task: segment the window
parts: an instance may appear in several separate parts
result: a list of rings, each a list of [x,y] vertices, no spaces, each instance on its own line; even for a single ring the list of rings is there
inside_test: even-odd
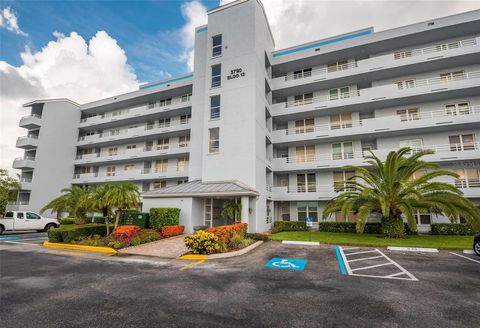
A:
[[[335,114],[330,116],[330,129],[337,129],[348,128],[352,127],[352,117],[351,113],[345,113],[343,114]]]
[[[4,217],[7,218],[13,218],[14,215],[13,212],[7,212]]]
[[[182,95],[181,100],[181,102],[187,102],[191,100],[191,98],[192,94],[185,94],[187,95]]]
[[[473,134],[464,134],[466,135],[461,135],[449,136],[450,151],[454,151],[471,150],[476,149],[475,139]]]
[[[440,79],[444,82],[454,81],[459,80],[463,80],[465,79],[465,75],[463,71],[454,71],[456,72],[452,72],[444,73],[440,74]]]
[[[295,158],[296,162],[308,162],[315,161],[316,157],[315,145],[308,145],[304,146],[297,146],[296,149],[296,154]]]
[[[118,116],[122,114],[122,111],[120,110],[118,111],[113,111],[109,114],[113,117]]]
[[[213,202],[211,198],[205,198],[204,201],[204,225],[208,227],[211,227],[212,225],[212,204]]]
[[[300,192],[315,192],[316,190],[316,175],[313,173],[310,173],[306,174],[297,174],[297,191]]]
[[[156,103],[157,102],[150,102],[149,104],[148,102],[147,108],[149,109],[153,109],[155,107]]]
[[[158,123],[158,127],[161,128],[170,127],[170,122],[171,122],[170,118],[166,118],[164,119],[159,119]]]
[[[220,117],[220,95],[215,95],[210,98],[210,119],[219,119]]]
[[[169,149],[169,138],[162,138],[157,140],[157,150],[164,150]]]
[[[166,186],[166,181],[164,180],[160,181],[154,181],[153,184],[153,189],[158,189],[165,188]]]
[[[188,182],[188,180],[186,179],[182,180],[177,180],[177,185],[183,184]]]
[[[403,122],[415,120],[419,120],[419,109],[417,108],[411,108],[407,109],[397,110],[397,115],[400,116],[401,122]]]
[[[159,105],[162,107],[166,106],[171,105],[171,103],[172,99],[170,98],[167,98],[163,99],[159,101]]]
[[[222,35],[220,34],[212,37],[212,57],[216,57],[221,55],[222,53]]]
[[[480,170],[476,168],[467,168],[463,169],[457,169],[453,171],[460,176],[456,179],[454,183],[456,187],[461,188],[476,188],[480,187]]]
[[[119,135],[119,129],[111,129],[113,130],[109,130],[109,135],[112,136]]]
[[[280,202],[279,209],[281,221],[290,221],[290,207],[288,202]]]
[[[211,83],[211,87],[213,88],[222,86],[221,85],[221,64],[219,64],[211,66],[211,76],[212,78]]]
[[[306,221],[307,216],[308,217],[312,218],[314,222],[318,222],[318,206],[317,202],[297,202],[298,220],[299,221]]]
[[[455,49],[460,47],[460,42],[456,41],[458,42],[452,42],[452,43],[436,45],[436,47],[435,45],[436,51],[443,51],[451,49]]]
[[[188,145],[190,140],[190,136],[188,135],[186,136],[180,136],[179,139],[179,147],[181,148],[188,147]]]
[[[464,103],[459,103],[449,104],[445,105],[446,115],[449,116],[453,116],[470,114],[470,107],[468,102],[462,102]]]
[[[156,160],[155,163],[155,173],[166,172],[167,172],[168,168],[168,159],[165,159],[161,160]]]
[[[420,225],[427,225],[431,224],[431,214],[429,213],[422,213],[418,212],[414,214],[416,221],[416,223]]]
[[[124,166],[124,171],[131,171],[135,169],[135,164],[128,164]]]
[[[116,168],[115,166],[108,166],[106,169],[106,176],[115,176],[115,172]]]
[[[178,158],[177,161],[177,171],[181,171],[181,172],[185,171],[188,167],[188,165],[189,161],[187,157],[182,157],[184,158]]]
[[[86,167],[82,166],[81,168],[80,166],[80,174],[86,174],[90,173],[90,169],[91,169],[90,167]]]
[[[26,218],[30,220],[40,220],[41,218],[40,216],[34,213],[28,212],[26,212]]]
[[[355,175],[355,171],[347,171],[343,170],[341,171],[334,171],[333,173],[334,187],[334,191],[336,192],[345,191],[349,191],[354,190],[353,186],[347,181]]]
[[[423,140],[421,139],[413,139],[409,140],[401,140],[398,147],[403,148],[407,147],[412,149],[413,153],[415,153],[423,149]],[[411,152],[408,153],[411,154]]]
[[[294,96],[294,100],[295,106],[299,106],[313,103],[313,93],[305,93],[307,94],[302,94]]]
[[[300,70],[294,71],[293,76],[294,79],[298,79],[306,77],[310,77],[312,74],[312,68],[305,68]]]
[[[17,212],[17,219],[24,219],[24,213],[22,212]],[[13,213],[12,214],[13,216]]]
[[[185,115],[181,115],[180,118],[180,124],[188,124],[191,118],[191,114],[187,114]]]
[[[338,61],[334,63],[327,64],[327,72],[329,73],[344,70],[348,69],[348,60],[341,60],[343,61]]]
[[[295,133],[297,134],[302,133],[306,133],[313,132],[314,130],[314,118],[307,118],[309,119],[304,119],[295,121]]]
[[[209,129],[209,152],[210,154],[219,153],[219,128],[211,128],[213,129]]]
[[[394,53],[394,59],[396,60],[406,58],[412,57],[413,53],[412,54],[412,50],[405,50],[407,51],[398,52]]]
[[[108,156],[114,156],[118,154],[118,150],[117,147],[111,147],[113,148],[109,148],[108,151]]]
[[[329,92],[329,99],[332,100],[336,100],[340,99],[349,98],[350,96],[350,88],[349,86],[345,86],[345,87],[330,89]]]
[[[342,142],[340,143],[336,143],[332,144],[332,157],[334,160],[345,159],[350,159],[354,157],[353,148],[353,143],[351,142]]]
[[[397,85],[397,86],[399,90],[401,90],[415,87],[415,81],[414,79],[410,79],[408,80],[398,81],[394,83]]]
[[[134,145],[127,145],[126,149],[129,150],[138,148],[137,147],[137,145],[133,144]]]

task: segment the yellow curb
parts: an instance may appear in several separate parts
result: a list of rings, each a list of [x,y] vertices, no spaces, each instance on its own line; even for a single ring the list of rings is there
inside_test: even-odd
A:
[[[43,244],[44,246],[49,247],[68,249],[79,250],[83,251],[98,252],[104,253],[117,254],[117,252],[115,249],[108,247],[100,247],[92,246],[80,245],[61,243],[54,243],[46,241]]]
[[[183,260],[192,260],[194,261],[205,260],[207,259],[207,255],[195,254],[186,254],[188,255],[184,255],[177,258]]]

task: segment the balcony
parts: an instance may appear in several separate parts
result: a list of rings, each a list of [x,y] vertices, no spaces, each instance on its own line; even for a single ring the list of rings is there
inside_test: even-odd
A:
[[[171,165],[166,168],[156,170],[155,168],[138,170],[118,171],[111,173],[96,173],[74,174],[72,184],[95,183],[113,182],[122,181],[133,181],[154,180],[161,179],[184,178],[188,178],[188,166],[183,169]]]
[[[100,163],[124,161],[128,160],[137,159],[148,160],[146,159],[172,155],[188,154],[190,149],[188,144],[170,144],[167,148],[147,147],[135,149],[127,149],[120,151],[113,155],[109,155],[104,153],[98,153],[82,155],[78,155],[75,160],[76,165],[95,163],[96,164]]]
[[[313,156],[297,158],[296,157],[274,158],[272,163],[274,172],[293,171],[316,170],[325,169],[340,168],[346,165],[368,166],[364,161],[364,156],[369,155],[361,151],[353,151],[355,152],[335,155],[331,154],[317,154]],[[480,156],[480,143],[476,143],[468,146],[452,145],[448,144],[444,145],[425,145],[422,149],[430,149],[436,153],[425,156],[425,161],[438,162],[445,162],[463,160],[477,160]],[[398,150],[400,148],[393,148],[391,149],[381,149],[373,150],[373,153],[384,161],[389,152]]]
[[[467,65],[475,63],[474,57],[480,52],[480,38],[470,38],[464,40],[446,43],[441,43],[431,46],[401,51],[357,61],[336,65],[332,67],[324,67],[305,72],[297,73],[290,72],[286,75],[274,78],[271,84],[273,90],[279,90],[308,84],[323,85],[328,85],[329,81],[337,80],[341,81],[352,80],[353,76],[358,76],[359,79],[364,78],[372,80],[378,79],[381,75],[383,79],[389,76],[386,70],[392,70],[391,76],[397,75],[400,69],[406,74],[412,74],[421,70],[434,70],[444,68],[445,66],[444,62],[448,61],[452,64],[459,66]],[[470,57],[463,61],[462,57]]]
[[[20,178],[21,190],[32,190],[32,179],[30,178]]]
[[[24,128],[31,129],[40,127],[41,123],[41,116],[36,114],[32,114],[30,115],[24,116],[20,119],[19,126]]]
[[[25,211],[29,210],[29,201],[16,201],[14,202],[9,202],[6,208],[7,211]]]
[[[190,130],[190,120],[184,120],[180,124],[160,126],[143,126],[122,130],[117,134],[111,134],[107,132],[86,136],[79,137],[77,145],[80,146],[96,144],[96,145],[103,144],[118,143],[125,140],[129,142],[134,142],[135,139],[139,140],[145,137],[159,135],[157,134],[179,135],[180,132]]]
[[[35,157],[27,156],[23,157],[19,157],[14,159],[13,166],[14,169],[31,169],[35,168]]]
[[[311,185],[307,187],[301,186],[290,186],[274,187],[272,188],[273,200],[278,201],[308,201],[329,200],[335,197],[336,193],[334,190],[333,186],[321,185]]]
[[[428,79],[415,80],[406,87],[400,88],[397,84],[392,84],[346,92],[333,97],[328,95],[306,99],[302,101],[293,101],[277,103],[271,106],[271,110],[272,116],[277,117],[282,116],[287,119],[294,119],[297,117],[301,117],[307,112],[311,115],[329,114],[334,107],[337,111],[341,108],[355,108],[356,111],[366,110],[378,106],[398,106],[406,103],[403,99],[408,98],[408,103],[439,100],[443,97],[452,97],[451,93],[458,92],[459,96],[476,95],[480,88],[480,71],[470,71],[451,78],[446,78],[436,77]],[[436,96],[443,93],[446,94],[443,96]]]
[[[480,106],[470,106],[467,111],[457,115],[450,115],[446,113],[445,109],[433,111],[420,112],[416,114],[403,117],[399,115],[392,115],[360,120],[354,120],[349,122],[320,124],[312,126],[297,127],[288,129],[274,130],[272,136],[274,144],[288,145],[310,140],[333,140],[348,136],[376,135],[377,137],[383,134],[394,135],[415,133],[416,129],[426,133],[430,129],[440,130],[457,125],[461,125],[463,129],[467,129],[469,125],[480,125]]]
[[[16,146],[17,148],[28,149],[34,149],[38,147],[38,136],[32,135],[28,135],[30,136],[19,137],[16,142]]]
[[[82,128],[99,125],[99,127],[107,125],[119,125],[117,124],[112,124],[120,121],[127,120],[129,123],[134,122],[133,118],[141,117],[143,121],[147,120],[149,116],[152,116],[161,113],[188,107],[191,107],[191,99],[185,99],[181,97],[173,98],[170,104],[161,106],[159,103],[145,105],[127,109],[120,114],[107,113],[102,115],[98,115],[91,117],[81,119],[79,127]]]

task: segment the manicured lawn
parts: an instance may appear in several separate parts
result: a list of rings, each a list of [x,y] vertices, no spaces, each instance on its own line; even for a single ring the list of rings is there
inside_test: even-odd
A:
[[[441,249],[461,250],[466,249],[471,249],[473,242],[473,236],[455,236],[433,235],[420,235],[408,236],[404,239],[397,239],[385,238],[379,235],[371,234],[365,234],[361,235],[354,233],[340,233],[311,231],[311,241],[315,241],[327,244],[352,245],[369,246],[378,246],[382,247],[391,246],[420,247],[429,247]],[[271,235],[272,240],[309,241],[309,233],[302,231],[292,231],[290,232],[282,232]]]

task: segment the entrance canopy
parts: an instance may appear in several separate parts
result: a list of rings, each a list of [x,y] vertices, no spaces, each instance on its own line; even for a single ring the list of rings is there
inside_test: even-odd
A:
[[[257,196],[258,192],[251,188],[237,181],[202,182],[201,180],[195,180],[190,182],[174,186],[159,189],[142,193],[142,198],[157,198],[180,197],[215,197],[238,196]]]

